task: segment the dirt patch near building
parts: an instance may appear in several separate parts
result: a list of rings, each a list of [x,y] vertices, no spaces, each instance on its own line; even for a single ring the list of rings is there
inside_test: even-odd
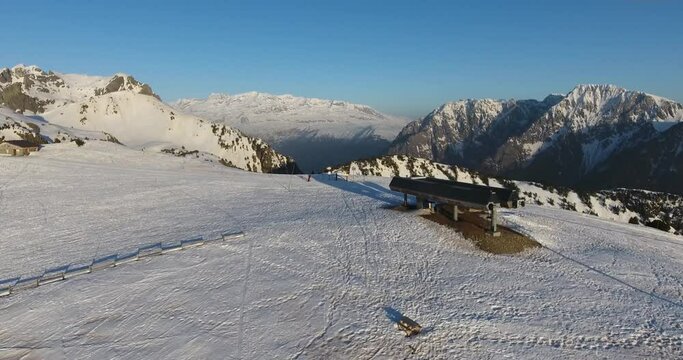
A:
[[[482,213],[465,211],[458,216],[459,220],[457,222],[452,220],[452,215],[447,213],[442,209],[437,209],[437,212],[423,215],[420,215],[424,218],[444,226],[450,227],[463,234],[465,238],[470,239],[480,250],[490,253],[499,255],[520,253],[528,249],[539,248],[543,246],[534,240],[526,236],[501,225],[497,226],[500,236],[495,237],[486,233],[489,225],[489,220],[482,218]]]
[[[457,222],[452,220],[452,214],[448,208],[441,207],[437,207],[436,212],[428,213],[427,209],[418,209],[412,205],[408,207],[401,205],[386,205],[381,208],[403,212],[421,211],[426,213],[418,215],[424,218],[444,226],[450,227],[463,234],[465,238],[473,242],[480,250],[497,255],[503,255],[520,253],[526,250],[543,247],[540,243],[520,233],[506,227],[499,225],[497,228],[501,235],[496,237],[487,234],[489,220],[482,217],[485,214],[481,212],[471,212],[467,209],[459,214]]]

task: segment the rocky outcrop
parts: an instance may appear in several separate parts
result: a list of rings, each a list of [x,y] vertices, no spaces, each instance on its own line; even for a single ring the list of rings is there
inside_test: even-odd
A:
[[[0,83],[7,83],[12,81],[12,76],[10,71],[8,68],[4,68],[0,70]]]
[[[41,113],[45,111],[45,105],[52,103],[54,101],[48,100],[41,100],[37,98],[26,95],[22,90],[22,83],[14,83],[1,89],[0,90],[0,105],[6,106],[21,113],[28,111],[35,113]]]
[[[152,96],[160,100],[160,97],[152,91],[151,87],[147,84],[142,83],[138,81],[130,75],[114,75],[106,86],[102,88],[94,89],[95,95],[102,95],[114,92],[123,91],[133,91],[143,95],[147,95]]]

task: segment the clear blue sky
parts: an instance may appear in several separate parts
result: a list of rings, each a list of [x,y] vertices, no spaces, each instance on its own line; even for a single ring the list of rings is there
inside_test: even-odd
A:
[[[166,101],[184,97],[204,97],[213,92],[235,93],[252,91],[346,100],[370,105],[389,113],[414,117],[424,115],[443,102],[463,98],[542,98],[549,93],[566,93],[577,83],[610,83],[683,101],[683,0],[510,1],[350,0],[338,1],[252,0],[238,1],[131,1],[127,0],[89,1],[24,1],[2,5],[3,34],[0,53],[0,67],[26,63],[61,72],[105,75],[125,71],[150,84]]]

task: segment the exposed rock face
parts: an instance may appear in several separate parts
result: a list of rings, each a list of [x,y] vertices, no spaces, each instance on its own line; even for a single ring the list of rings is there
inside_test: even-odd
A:
[[[670,169],[652,169],[662,176],[652,177],[645,171],[651,168],[637,168],[636,178],[601,178],[594,175],[599,167],[620,168],[630,168],[636,163],[646,163],[656,159],[662,163],[670,163],[675,153],[663,152],[646,154],[640,151],[648,143],[657,139],[671,138],[670,127],[683,121],[683,105],[640,92],[628,91],[611,85],[582,85],[574,89],[570,94],[530,127],[523,135],[509,139],[496,155],[514,153],[514,149],[521,150],[510,162],[504,162],[500,157],[496,158],[502,172],[514,176],[556,184],[592,189],[614,186],[622,187],[641,183],[647,189],[683,193],[683,174],[671,174],[680,184],[677,189],[659,185],[670,181],[665,173]]]
[[[12,78],[10,70],[7,68],[5,68],[0,71],[0,83],[6,83],[11,82]]]
[[[543,101],[529,100],[516,101],[478,100],[466,100],[454,102],[443,105],[422,120],[413,122],[404,128],[394,141],[390,150],[390,154],[404,154],[432,159],[443,162],[478,168],[489,158],[493,156],[495,152],[507,139],[524,133],[532,123],[559,100],[556,96],[550,96]]]
[[[514,106],[513,102],[506,103],[488,99],[482,100],[466,100],[448,103],[435,110],[420,121],[411,122],[401,131],[393,143],[390,153],[405,154],[447,162],[463,152],[466,143],[484,133],[504,110]]]
[[[147,84],[141,83],[129,75],[114,75],[110,80],[106,87],[102,88],[95,89],[95,95],[101,95],[125,90],[134,91],[140,94],[152,96],[160,100],[160,97],[152,91],[151,87]]]
[[[646,132],[642,137],[650,140],[640,142],[638,146],[628,148],[614,155],[596,167],[587,177],[585,182],[591,184],[604,184],[608,187],[624,187],[646,189],[657,189],[661,191],[672,193],[681,193],[681,184],[683,180],[683,123],[678,123],[659,135]]]
[[[500,102],[489,100],[469,100],[446,104],[433,112],[419,122],[410,123],[392,144],[390,153],[420,156],[438,161],[470,167],[491,175],[501,175],[559,185],[591,189],[637,184],[648,189],[683,193],[683,178],[677,167],[675,147],[677,135],[668,132],[683,119],[683,106],[672,101],[640,92],[630,91],[610,85],[580,85],[566,96],[550,96],[541,102],[531,100]],[[610,179],[604,169],[631,166],[633,160],[644,164],[654,159],[659,165],[654,170],[646,166],[654,176],[637,172],[627,179]],[[660,143],[665,137],[669,150],[647,143]],[[639,151],[645,145],[650,152]],[[670,183],[682,184],[677,186],[664,185]]]
[[[0,90],[0,104],[4,105],[21,113],[23,113],[28,110],[34,113],[39,113],[45,111],[45,105],[49,104],[51,100],[41,100],[35,97],[29,96],[22,92],[22,83],[14,83]]]

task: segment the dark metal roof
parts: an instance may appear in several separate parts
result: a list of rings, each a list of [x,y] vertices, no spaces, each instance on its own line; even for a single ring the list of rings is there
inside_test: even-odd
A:
[[[517,207],[519,198],[517,191],[503,188],[492,187],[483,185],[477,185],[453,181],[430,178],[408,178],[394,177],[389,185],[391,190],[405,193],[436,201],[452,204],[459,204],[472,207],[486,207],[490,204],[495,204],[504,207]]]
[[[500,202],[500,205],[504,207],[516,207],[516,203],[515,205],[512,204],[520,200],[519,195],[519,191],[506,188],[493,187],[491,186],[475,184],[460,182],[448,180],[432,178],[425,178],[424,180],[429,182],[443,184],[452,186],[456,186],[462,188],[477,189],[483,191],[491,191],[495,193]],[[508,206],[504,205],[508,202]]]
[[[23,148],[28,148],[39,147],[39,145],[29,141],[25,140],[7,140],[3,142],[5,143],[12,144],[12,145]]]

